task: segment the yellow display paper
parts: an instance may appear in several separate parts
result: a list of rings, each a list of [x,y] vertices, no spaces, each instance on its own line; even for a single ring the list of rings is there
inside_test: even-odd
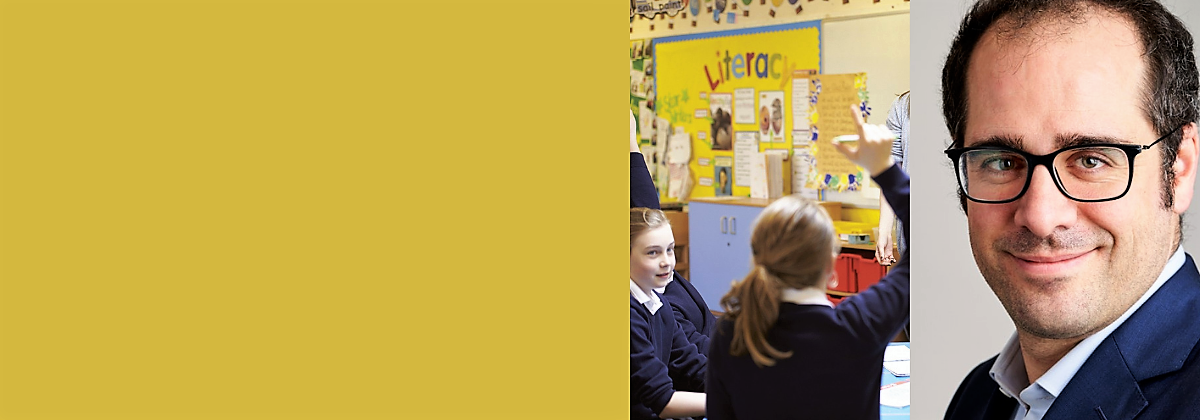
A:
[[[809,178],[818,184],[810,186],[821,189],[835,189],[839,191],[860,190],[863,186],[865,171],[855,165],[833,147],[831,141],[835,136],[858,133],[849,110],[852,106],[866,118],[867,104],[866,73],[826,75],[812,76],[809,89],[816,98],[816,111],[811,114],[812,130],[816,138],[813,148],[813,153],[816,157],[816,166],[817,176]]]
[[[777,26],[655,39],[655,63],[657,88],[655,110],[657,116],[669,120],[672,127],[680,127],[692,134],[693,154],[690,166],[694,177],[718,179],[717,169],[731,167],[719,165],[700,165],[700,162],[734,163],[737,150],[733,145],[737,132],[772,132],[771,141],[758,141],[757,152],[773,149],[792,150],[792,126],[792,79],[794,70],[820,69],[820,21],[812,21]],[[727,181],[733,196],[750,196],[749,183],[735,179]],[[719,185],[705,186],[699,183],[691,197],[712,197]],[[770,103],[759,103],[765,91]],[[781,104],[774,104],[774,99],[783,99]]]

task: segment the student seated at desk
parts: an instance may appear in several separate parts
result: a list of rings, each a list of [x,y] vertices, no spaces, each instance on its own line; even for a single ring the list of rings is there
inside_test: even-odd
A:
[[[883,355],[890,339],[897,334],[909,316],[908,252],[881,282],[833,307],[825,295],[825,284],[836,275],[834,268],[841,243],[829,216],[819,205],[798,196],[788,196],[771,203],[756,220],[751,239],[754,269],[722,298],[721,303],[726,312],[719,322],[711,342],[706,390],[708,418],[714,420],[737,419],[878,419]],[[880,127],[864,126],[858,112],[853,112],[859,125],[860,147],[852,151],[838,144],[840,151],[871,174],[903,222],[903,235],[908,236],[909,194],[907,175],[893,163],[890,153],[891,135]]]
[[[716,324],[716,319],[701,295],[689,281],[677,273],[673,274],[666,287],[654,289],[664,296],[670,305],[676,319],[689,342],[694,343],[702,353],[707,354],[709,343],[709,339]],[[639,150],[636,129],[636,121],[631,110],[630,117],[630,208],[641,207],[659,210],[660,204],[658,195],[643,156]],[[691,391],[702,391],[702,388],[696,389],[680,388]]]
[[[653,289],[665,287],[672,277],[675,262],[673,233],[665,216],[660,210],[643,208],[630,209],[630,246],[631,400],[631,420],[704,416],[704,393],[684,391],[679,389],[703,390],[707,359],[684,335],[671,310],[664,307],[663,297]]]

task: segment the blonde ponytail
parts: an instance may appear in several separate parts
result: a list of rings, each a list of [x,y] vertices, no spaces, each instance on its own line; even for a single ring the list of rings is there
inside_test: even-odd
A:
[[[745,279],[733,285],[730,292],[721,299],[720,304],[734,323],[734,330],[730,350],[733,355],[739,356],[748,352],[755,363],[760,366],[773,366],[776,359],[791,357],[792,352],[782,352],[767,343],[766,334],[778,318],[782,284],[771,276],[764,265],[756,265],[755,269],[750,272]]]
[[[767,335],[778,319],[783,288],[821,287],[832,264],[833,256],[839,251],[840,245],[830,217],[820,205],[798,196],[789,196],[777,200],[764,209],[755,222],[751,239],[751,245],[755,266],[742,281],[733,284],[730,291],[719,302],[734,326],[730,351],[732,355],[739,356],[748,353],[757,366],[773,366],[776,360],[790,357],[793,352],[779,350],[768,343]]]

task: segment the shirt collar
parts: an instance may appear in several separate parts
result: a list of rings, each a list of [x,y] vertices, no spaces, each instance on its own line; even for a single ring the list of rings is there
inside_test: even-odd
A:
[[[631,296],[639,303],[645,306],[653,316],[658,310],[662,305],[661,299],[659,298],[657,293],[652,292],[648,295],[630,278],[630,286]]]
[[[823,305],[831,307],[833,306],[827,297],[824,290],[812,287],[800,289],[790,288],[784,287],[781,293],[781,301],[792,303],[799,305]]]
[[[1128,318],[1135,312],[1168,280],[1177,273],[1187,259],[1181,245],[1169,259],[1157,279],[1140,298],[1117,319],[1104,328],[1081,341],[1065,355],[1033,384],[1029,384],[1017,334],[1013,334],[1002,349],[989,373],[1005,395],[1020,400],[1017,396],[1023,388],[1039,386],[1052,396],[1056,398],[1099,345],[1105,339]]]

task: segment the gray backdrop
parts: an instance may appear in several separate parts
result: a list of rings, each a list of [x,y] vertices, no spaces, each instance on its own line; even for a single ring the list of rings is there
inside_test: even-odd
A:
[[[913,202],[912,240],[913,276],[911,307],[913,370],[917,377],[912,389],[912,419],[940,419],[959,382],[975,365],[995,355],[1014,330],[1013,324],[978,272],[969,249],[965,219],[958,207],[954,177],[948,161],[941,152],[948,144],[949,138],[940,110],[940,71],[948,48],[962,16],[972,1],[960,0],[918,0],[911,3],[911,85],[914,92],[911,103],[912,139],[910,143]],[[1195,36],[1200,28],[1200,4],[1194,0],[1163,0],[1164,4],[1184,20]],[[1194,198],[1189,216],[1185,218],[1185,249],[1194,252],[1200,251],[1200,239],[1196,226],[1200,205]]]

